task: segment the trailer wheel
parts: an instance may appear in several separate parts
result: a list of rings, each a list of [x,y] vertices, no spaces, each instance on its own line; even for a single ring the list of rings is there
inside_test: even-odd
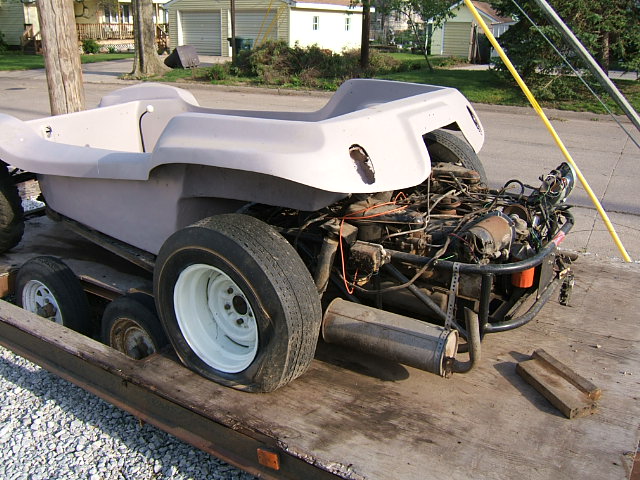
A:
[[[89,308],[87,299],[79,281],[70,268],[63,262],[55,257],[45,256],[40,256],[31,259],[21,266],[16,278],[16,296],[17,304],[24,309],[76,331],[86,334],[89,330]]]
[[[161,321],[170,340],[183,363],[200,374],[219,383],[246,391],[268,392],[286,384],[306,371],[314,355],[321,319],[320,301],[313,280],[301,259],[291,245],[266,223],[247,215],[229,214],[207,218],[175,233],[163,245],[157,258],[154,274],[154,292]]]
[[[476,153],[467,142],[451,133],[441,130],[435,130],[423,136],[426,145],[433,162],[455,163],[459,163],[464,167],[479,172],[481,182],[487,184],[487,179],[485,171],[481,161]]]
[[[21,200],[16,186],[13,182],[6,165],[0,162],[0,254],[14,247],[21,241],[24,231],[24,214]]]
[[[101,338],[104,343],[134,359],[141,359],[156,352],[168,343],[168,341],[158,318],[153,298],[141,293],[131,293],[117,298],[107,305],[102,317]]]

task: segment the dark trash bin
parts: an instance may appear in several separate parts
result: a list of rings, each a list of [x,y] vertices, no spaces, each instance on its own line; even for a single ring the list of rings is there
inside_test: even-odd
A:
[[[253,46],[253,39],[249,38],[239,37],[235,37],[235,51],[238,52],[242,50],[251,50]],[[232,38],[228,38],[229,45],[232,46]]]

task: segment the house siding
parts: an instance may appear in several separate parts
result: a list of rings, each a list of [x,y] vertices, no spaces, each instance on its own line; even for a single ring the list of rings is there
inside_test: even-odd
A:
[[[24,24],[29,23],[26,18],[27,14],[25,6],[20,2],[15,2],[2,0],[0,4],[0,32],[2,32],[4,36],[4,41],[9,45],[13,46],[20,45],[22,33],[24,32]]]
[[[172,49],[179,45],[184,44],[180,28],[178,11],[220,11],[222,20],[221,29],[221,52],[223,56],[230,56],[230,51],[227,39],[231,36],[229,1],[193,0],[175,0],[165,7],[169,13],[169,30]],[[273,2],[258,0],[236,0],[236,12],[251,11],[260,11],[267,12],[271,6],[270,14],[278,13],[278,26],[271,31],[271,36],[289,42],[289,8],[280,0]]]
[[[236,36],[253,40],[253,45],[257,46],[269,40],[276,40],[278,32],[277,23],[278,12],[273,9],[271,11],[263,10],[252,11],[250,10],[236,12]]]
[[[468,58],[469,54],[471,33],[472,24],[476,24],[474,17],[466,5],[462,5],[452,11],[455,16],[447,20],[442,27],[434,29],[431,45],[431,54],[437,54],[464,57]],[[491,26],[491,19],[482,12],[479,12],[483,19]]]
[[[291,8],[291,24],[290,37],[292,45],[297,43],[301,46],[317,45],[322,48],[329,49],[338,53],[343,51],[360,47],[362,27],[362,18],[361,13],[350,12],[346,9],[342,11],[329,11]],[[318,16],[318,30],[313,30],[313,18]],[[350,18],[349,31],[345,29],[346,18]]]
[[[452,56],[468,58],[470,50],[470,43],[472,26],[471,22],[447,22],[444,28],[444,41],[443,54]]]

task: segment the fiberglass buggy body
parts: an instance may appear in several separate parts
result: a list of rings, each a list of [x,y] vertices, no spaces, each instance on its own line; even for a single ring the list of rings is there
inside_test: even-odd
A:
[[[304,373],[313,357],[320,330],[326,341],[348,345],[442,375],[469,370],[479,357],[481,336],[521,326],[532,319],[567,274],[566,260],[555,248],[574,223],[564,202],[573,185],[573,172],[564,164],[541,178],[541,185],[533,188],[514,180],[498,191],[488,190],[484,172],[476,153],[484,142],[483,128],[470,104],[456,89],[373,80],[354,80],[344,83],[322,110],[306,113],[220,110],[200,107],[191,93],[173,87],[149,84],[124,88],[104,97],[97,109],[25,122],[0,114],[0,157],[7,167],[3,173],[1,248],[9,249],[19,241],[22,230],[13,179],[27,172],[36,174],[49,211],[152,258],[154,296],[160,323],[154,325],[154,302],[137,299],[146,306],[133,314],[122,301],[102,327],[104,341],[134,357],[158,349],[166,334],[182,362],[200,374],[223,384],[251,391],[272,391]],[[27,262],[17,277],[17,298],[20,305],[81,331],[82,320],[65,314],[62,300],[39,272],[55,261],[50,259],[34,266]],[[469,351],[469,361],[455,360],[459,351]]]

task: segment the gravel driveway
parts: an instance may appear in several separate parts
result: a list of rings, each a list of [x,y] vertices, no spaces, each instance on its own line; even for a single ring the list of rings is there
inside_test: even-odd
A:
[[[0,480],[82,480],[213,479],[237,479],[248,480],[254,477],[200,451],[147,424],[142,425],[136,418],[106,402],[5,349],[0,346]]]

